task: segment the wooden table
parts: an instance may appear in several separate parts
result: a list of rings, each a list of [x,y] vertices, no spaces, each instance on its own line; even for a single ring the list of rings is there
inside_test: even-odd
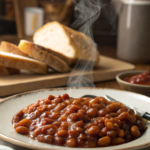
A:
[[[117,82],[115,80],[111,80],[111,81],[102,82],[98,83],[95,83],[95,86],[98,87],[105,88],[118,89],[120,90],[121,89]],[[107,56],[111,57],[116,58],[116,48],[108,47],[103,47],[99,48],[101,54]],[[2,140],[0,140],[0,145],[5,145],[11,147],[15,150],[28,150],[30,149],[20,147],[9,143]],[[135,64],[136,67],[135,70],[150,70],[150,63],[148,64]],[[142,149],[143,150],[150,150],[150,147]]]

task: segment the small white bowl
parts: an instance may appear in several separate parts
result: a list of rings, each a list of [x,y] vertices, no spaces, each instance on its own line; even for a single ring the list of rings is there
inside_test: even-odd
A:
[[[125,90],[134,92],[149,96],[150,96],[150,86],[148,85],[142,85],[129,83],[121,79],[123,78],[123,77],[131,75],[135,75],[140,74],[145,72],[147,71],[125,71],[127,72],[123,72],[117,75],[116,78],[116,79],[118,83],[121,87],[121,88]]]

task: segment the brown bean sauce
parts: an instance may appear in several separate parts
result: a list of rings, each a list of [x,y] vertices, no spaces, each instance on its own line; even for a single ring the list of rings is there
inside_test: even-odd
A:
[[[14,128],[17,133],[21,134],[26,135],[35,140],[45,143],[62,146],[73,147],[85,147],[85,148],[110,146],[122,144],[133,140],[140,137],[145,131],[146,127],[144,123],[140,117],[134,114],[134,110],[128,110],[122,103],[110,102],[102,97],[98,97],[94,99],[88,98],[77,98],[71,99],[68,94],[63,94],[62,96],[58,95],[57,97],[50,95],[45,99],[39,100],[34,104],[32,104],[20,111],[13,117],[12,122]]]

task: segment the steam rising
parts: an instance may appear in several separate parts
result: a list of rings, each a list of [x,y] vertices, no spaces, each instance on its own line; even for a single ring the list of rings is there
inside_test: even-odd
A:
[[[97,20],[100,14],[101,8],[106,5],[106,4],[108,0],[74,0],[75,5],[76,3],[75,10],[75,20],[71,27],[78,31],[82,32],[93,39],[92,27],[93,23]],[[93,81],[93,77],[92,73],[87,73],[85,76],[85,72],[92,72],[94,65],[94,63],[88,62],[85,63],[84,61],[79,59],[74,68],[73,71],[72,71],[67,85],[70,87],[85,87],[83,86],[90,87],[94,87]],[[96,48],[93,49],[88,49],[85,51],[84,52],[82,48],[81,49],[83,52],[84,58],[89,57],[89,52],[91,57],[92,61],[95,57],[96,59]],[[79,75],[75,77],[74,75],[78,73]],[[95,46],[96,47],[96,43]],[[87,54],[88,52],[88,56]],[[83,57],[82,55],[81,57]]]

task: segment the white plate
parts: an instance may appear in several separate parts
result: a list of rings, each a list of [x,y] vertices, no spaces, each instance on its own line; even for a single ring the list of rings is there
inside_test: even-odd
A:
[[[91,94],[99,96],[105,96],[106,94],[126,104],[135,106],[136,107],[144,111],[149,111],[150,105],[150,98],[149,98],[145,96],[129,92],[114,90],[109,89],[87,88],[76,88],[72,89],[66,88],[62,88],[60,89],[50,89],[34,91],[21,94],[5,99],[4,101],[0,103],[0,138],[11,143],[21,146],[33,149],[37,149],[44,150],[46,149],[51,150],[67,150],[78,149],[76,148],[71,148],[65,147],[55,146],[48,144],[44,144],[30,139],[26,136],[21,135],[15,132],[13,127],[12,126],[11,121],[14,115],[20,110],[24,108],[30,104],[35,102],[40,99],[40,100],[45,98],[50,94],[55,95],[53,96],[61,95],[65,93],[67,93],[72,97],[76,97],[74,98],[80,97],[87,94]],[[108,150],[112,149],[110,150],[136,149],[143,148],[149,146],[150,146],[150,124],[148,124],[148,128],[146,132],[145,132],[143,136],[131,142],[117,146],[108,147],[102,148],[94,148],[95,149]],[[93,150],[93,148],[80,148],[81,149],[89,150]]]

